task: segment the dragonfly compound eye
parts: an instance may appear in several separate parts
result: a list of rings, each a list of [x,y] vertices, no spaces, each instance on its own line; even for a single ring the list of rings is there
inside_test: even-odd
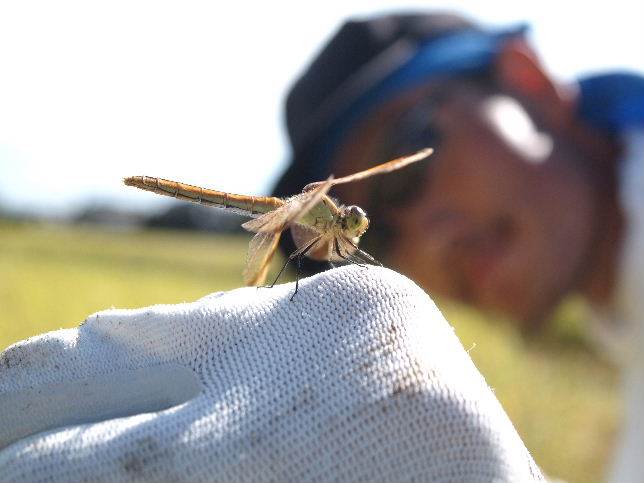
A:
[[[367,229],[369,225],[369,221],[367,215],[363,209],[354,205],[346,208],[345,216],[343,222],[343,227],[350,237],[361,236]]]

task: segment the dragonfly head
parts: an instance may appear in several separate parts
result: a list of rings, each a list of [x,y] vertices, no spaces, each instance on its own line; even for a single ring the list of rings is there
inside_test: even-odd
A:
[[[369,225],[369,220],[365,211],[356,205],[346,206],[342,216],[342,228],[344,232],[349,238],[360,237],[367,229]]]

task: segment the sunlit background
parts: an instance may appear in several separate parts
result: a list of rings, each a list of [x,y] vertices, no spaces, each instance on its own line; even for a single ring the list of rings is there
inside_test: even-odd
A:
[[[232,192],[267,194],[289,159],[281,109],[289,85],[345,17],[393,10],[429,9],[456,10],[493,27],[525,22],[531,25],[530,37],[548,69],[558,78],[571,82],[579,75],[617,68],[644,72],[644,31],[641,27],[644,5],[624,0],[605,3],[476,1],[406,2],[380,1],[227,3],[187,1],[0,1],[0,350],[12,342],[46,331],[78,325],[88,314],[111,306],[128,307],[193,300],[214,291],[239,287],[248,236],[232,233],[210,234],[138,227],[144,216],[164,210],[171,202],[121,185],[123,176],[141,174],[170,178]],[[513,421],[536,461],[550,474],[573,483],[601,482],[610,457],[620,412],[615,369],[595,350],[584,329],[585,308],[575,300],[562,307],[544,338],[527,341],[513,325],[458,306],[442,305],[449,321]],[[108,211],[119,212],[118,223],[95,223],[111,219]]]
[[[289,157],[282,122],[282,105],[287,88],[314,53],[345,17],[395,9],[439,8],[457,10],[492,26],[527,21],[532,27],[531,37],[547,66],[557,77],[572,81],[579,74],[611,68],[629,68],[644,72],[642,4],[625,0],[607,3],[474,1],[460,0],[432,2],[358,1],[304,2],[120,1],[19,1],[0,2],[0,206],[8,210],[60,216],[72,214],[86,203],[114,203],[132,208],[149,209],[165,202],[124,188],[119,180],[126,175],[143,174],[183,180],[235,192],[255,194],[268,192]]]

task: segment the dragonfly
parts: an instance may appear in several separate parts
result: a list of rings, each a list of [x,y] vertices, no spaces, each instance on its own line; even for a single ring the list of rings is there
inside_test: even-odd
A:
[[[355,205],[343,206],[327,195],[332,187],[361,180],[401,169],[426,158],[434,151],[430,148],[426,148],[412,154],[394,159],[362,171],[336,179],[331,175],[327,180],[306,184],[301,193],[285,199],[277,197],[242,195],[210,189],[156,177],[134,176],[124,178],[124,184],[161,195],[214,207],[250,217],[249,221],[242,224],[243,228],[256,234],[250,241],[243,277],[245,284],[251,286],[261,286],[265,281],[271,261],[276,250],[282,233],[289,228],[297,249],[287,259],[271,286],[275,284],[288,264],[296,258],[298,267],[294,297],[298,290],[300,262],[304,256],[321,261],[358,263],[378,263],[372,256],[358,247],[360,239],[369,227],[369,219],[363,209]]]

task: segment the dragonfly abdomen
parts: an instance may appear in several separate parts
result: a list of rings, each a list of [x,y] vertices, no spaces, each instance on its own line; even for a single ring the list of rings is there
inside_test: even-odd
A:
[[[283,205],[284,201],[279,198],[241,195],[219,191],[155,177],[141,176],[134,176],[123,179],[126,185],[153,192],[157,194],[211,206],[244,215],[253,217],[273,210]]]

